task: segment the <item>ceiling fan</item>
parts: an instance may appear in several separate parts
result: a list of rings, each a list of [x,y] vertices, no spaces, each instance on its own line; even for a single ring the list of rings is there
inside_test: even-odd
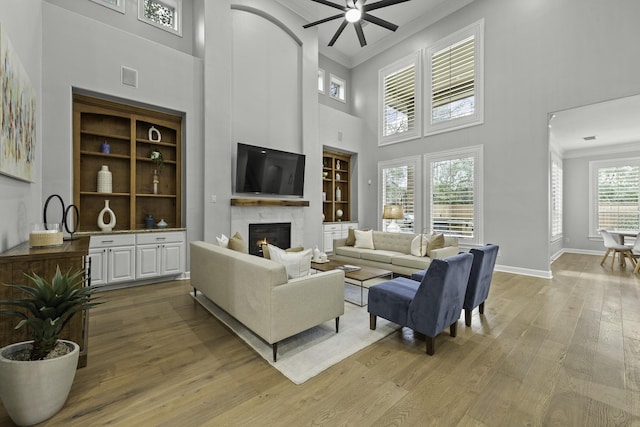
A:
[[[392,31],[396,31],[398,26],[385,20],[379,18],[368,13],[374,10],[404,2],[410,0],[383,0],[370,4],[366,4],[366,0],[362,0],[358,2],[355,0],[346,0],[346,7],[326,0],[311,0],[311,1],[342,10],[342,13],[307,24],[302,27],[306,29],[310,27],[344,17],[343,21],[330,41],[328,46],[333,46],[345,28],[349,23],[353,23],[357,35],[362,48],[367,44],[362,27],[362,20],[378,25]]]

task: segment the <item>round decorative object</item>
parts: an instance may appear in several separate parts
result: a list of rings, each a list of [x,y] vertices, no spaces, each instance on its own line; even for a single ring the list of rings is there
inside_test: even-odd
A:
[[[73,234],[78,230],[80,220],[78,207],[76,205],[70,204],[65,211],[64,222],[64,228],[73,238]],[[75,215],[72,221],[69,214],[71,210]],[[69,225],[72,224],[73,228]]]
[[[164,219],[162,219],[156,224],[158,228],[167,228],[168,224],[167,223]]]
[[[97,182],[97,193],[112,193],[112,174],[107,165],[102,165],[100,171],[98,171]]]
[[[109,204],[109,200],[105,200],[105,206],[98,215],[97,224],[103,232],[111,232],[116,224],[116,217],[114,212],[110,209]],[[109,223],[105,223],[104,219],[106,214],[109,214],[110,219]]]
[[[158,129],[156,129],[153,125],[149,130],[148,135],[148,139],[153,142],[160,142],[161,140],[161,135]]]
[[[325,178],[325,180],[328,176],[328,171],[323,171],[323,178]]]
[[[51,223],[47,221],[47,212],[49,203],[52,198],[57,198],[59,201],[61,205],[62,210],[61,215],[61,221],[57,224],[62,224],[64,223],[65,211],[65,207],[64,202],[60,195],[54,194],[49,196],[45,202],[43,210],[43,222],[45,225],[45,229],[47,229],[47,224]]]
[[[336,212],[336,217],[338,218],[342,218],[343,214],[343,211],[340,209],[339,208]]]

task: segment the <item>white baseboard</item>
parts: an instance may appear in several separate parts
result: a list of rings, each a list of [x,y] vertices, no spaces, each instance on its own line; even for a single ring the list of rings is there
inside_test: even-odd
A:
[[[516,274],[529,276],[547,279],[552,279],[553,277],[551,271],[537,270],[530,269],[517,267],[513,267],[501,265],[495,265],[495,271],[497,271]]]

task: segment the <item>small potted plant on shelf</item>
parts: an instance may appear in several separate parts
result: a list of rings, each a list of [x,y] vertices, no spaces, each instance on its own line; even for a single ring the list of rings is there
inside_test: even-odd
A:
[[[84,270],[62,274],[58,265],[51,283],[36,274],[32,276],[27,275],[34,287],[23,285],[6,285],[25,293],[29,297],[10,300],[0,301],[0,305],[16,307],[24,310],[8,309],[0,309],[0,315],[16,316],[20,319],[15,329],[25,326],[31,331],[32,341],[23,342],[9,345],[0,349],[0,398],[7,412],[15,423],[22,426],[36,424],[49,418],[58,412],[65,403],[75,376],[79,355],[79,345],[71,341],[58,339],[61,331],[73,316],[98,304],[91,301],[95,287],[85,285]]]

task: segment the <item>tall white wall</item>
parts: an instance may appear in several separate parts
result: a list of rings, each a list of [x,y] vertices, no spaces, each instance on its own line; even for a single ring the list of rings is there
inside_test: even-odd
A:
[[[41,84],[42,68],[42,30],[41,26],[42,12],[41,0],[4,0],[0,8],[0,26],[11,42],[15,53],[20,60],[28,76],[36,95],[36,140],[35,163],[35,181],[31,183],[17,180],[0,174],[0,252],[10,248],[28,239],[31,223],[42,222],[42,200],[41,195],[42,177],[41,164],[42,166],[43,141],[49,141],[43,134],[43,97]]]
[[[382,160],[483,144],[484,148],[484,234],[486,242],[501,244],[501,254],[497,264],[511,267],[516,271],[549,275],[549,153],[547,131],[547,113],[637,93],[640,88],[640,56],[628,54],[636,51],[640,33],[637,18],[640,14],[640,2],[629,0],[606,2],[598,0],[530,1],[477,0],[464,8],[410,38],[401,44],[356,67],[352,72],[355,114],[364,119],[366,148],[361,151],[360,164],[365,179],[371,179],[377,193],[377,163]],[[481,18],[485,18],[485,123],[479,126],[377,148],[377,98],[378,70],[396,60],[425,47]],[[363,202],[365,209],[360,209],[360,223],[374,228],[378,220],[376,198],[368,197]]]
[[[140,105],[160,107],[184,114],[183,127],[183,157],[185,164],[183,186],[183,218],[189,240],[202,238],[202,185],[203,163],[202,61],[182,52],[148,40],[46,2],[44,2],[42,23],[44,34],[42,58],[43,64],[43,123],[43,156],[46,160],[42,168],[45,179],[42,188],[43,197],[53,194],[60,194],[67,204],[72,202],[72,90],[75,88],[93,92]],[[133,88],[121,84],[121,65],[138,70],[138,88]]]

